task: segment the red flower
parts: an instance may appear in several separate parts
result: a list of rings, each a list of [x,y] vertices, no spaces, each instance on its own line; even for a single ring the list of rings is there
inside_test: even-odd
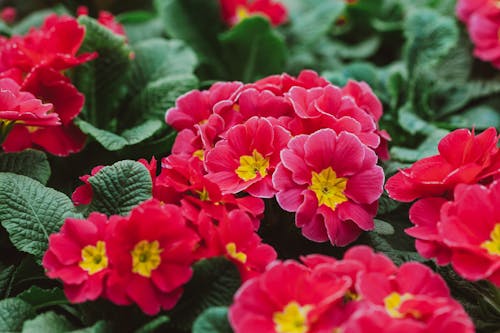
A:
[[[223,18],[226,23],[231,26],[235,25],[244,19],[252,15],[261,15],[267,18],[273,25],[277,26],[284,23],[287,19],[287,9],[280,3],[273,0],[255,0],[251,1],[247,0],[220,0]]]
[[[455,201],[444,204],[441,210],[441,219],[438,227],[443,241],[451,250],[451,263],[458,274],[469,280],[487,279],[500,287],[500,182],[496,181],[487,188],[481,185],[460,185],[455,188]]]
[[[117,22],[113,14],[107,11],[99,11],[98,17],[98,21],[101,25],[105,27],[117,35],[122,36],[126,38],[126,33],[124,28],[121,24]],[[88,8],[85,6],[79,6],[77,9],[77,16],[88,15]]]
[[[291,88],[296,86],[308,89],[319,87],[323,87],[332,84],[312,70],[302,70],[296,78],[286,73],[279,75],[272,75],[257,81],[255,83],[247,85],[247,86],[255,88],[260,91],[268,90],[277,96],[281,96],[290,91]]]
[[[414,203],[410,209],[409,214],[410,221],[416,226],[406,229],[405,232],[409,235],[416,238],[415,246],[420,255],[426,258],[436,258],[438,264],[444,265],[450,262],[451,254],[450,249],[444,244],[438,229],[438,223],[440,219],[440,212],[441,208],[447,201],[442,198],[424,198]]]
[[[256,332],[268,333],[275,332],[285,332],[304,333],[318,332],[315,327],[322,314],[332,307],[340,305],[343,296],[350,285],[350,281],[345,278],[336,278],[324,273],[322,268],[311,270],[293,261],[278,262],[261,275],[246,282],[235,295],[234,302],[229,311],[229,320],[235,333]]]
[[[463,22],[467,24],[468,24],[470,17],[476,12],[480,10],[483,6],[487,5],[490,1],[491,0],[458,0],[456,7],[456,13],[458,18]]]
[[[15,8],[13,7],[6,7],[2,9],[0,13],[0,19],[4,21],[5,23],[10,24],[14,23],[15,19],[16,21],[17,12]]]
[[[437,333],[444,332],[474,332],[474,328],[470,319],[458,302],[454,301],[450,296],[449,291],[443,279],[429,268],[419,263],[405,263],[399,269],[395,276],[389,279],[376,273],[366,274],[360,276],[357,286],[361,298],[384,309],[386,313],[396,321],[407,322],[408,327],[415,327],[409,332],[433,332]],[[381,321],[377,316],[370,320],[365,317],[370,322]],[[375,332],[372,330],[362,330],[362,332]]]
[[[470,184],[486,180],[491,176],[500,173],[500,153],[497,147],[498,137],[495,128],[489,128],[477,136],[466,129],[458,129],[449,134],[441,140],[438,146],[439,154],[418,161],[409,168],[401,170],[387,181],[386,189],[390,197],[400,201],[409,202],[422,197],[450,195],[457,184],[464,183]]]
[[[209,251],[209,257],[223,255],[236,264],[240,272],[243,282],[262,273],[268,264],[276,259],[276,253],[272,247],[266,244],[262,244],[261,239],[255,231],[254,225],[251,220],[245,212],[240,210],[233,210],[218,218],[217,226],[213,223],[212,219],[207,216],[202,216],[200,224],[200,232]]]
[[[182,286],[191,278],[192,272],[191,265],[195,259],[194,250],[198,242],[198,238],[194,232],[186,226],[179,207],[167,204],[161,204],[155,200],[150,200],[133,209],[129,217],[117,217],[114,222],[115,226],[113,234],[108,234],[109,256],[115,266],[107,281],[106,296],[112,301],[120,305],[125,305],[135,301],[145,313],[151,315],[158,313],[161,308],[167,310],[175,306],[182,293]]]
[[[271,177],[277,164],[280,160],[279,153],[287,144],[290,138],[290,134],[280,126],[273,126],[270,121],[265,118],[254,117],[243,123],[232,128],[226,133],[227,138],[217,143],[215,147],[206,154],[206,166],[208,170],[207,178],[219,185],[223,193],[235,194],[244,190],[254,196],[267,198],[272,197],[275,193],[272,183]]]
[[[296,225],[302,228],[302,233],[309,239],[320,242],[328,240],[334,245],[344,246],[355,240],[363,230],[371,230],[374,226],[373,221],[377,208],[377,201],[382,193],[382,189],[384,177],[382,169],[376,165],[377,157],[373,151],[361,143],[357,137],[347,132],[343,132],[337,135],[332,129],[322,129],[310,135],[300,135],[291,140],[287,147],[281,154],[282,162],[277,167],[273,176],[273,183],[278,192],[276,196],[279,205],[286,211],[296,212]]]
[[[59,156],[63,156],[80,151],[83,147],[85,143],[86,137],[73,123],[74,118],[78,115],[83,107],[84,101],[84,96],[73,86],[68,78],[55,70],[48,67],[41,66],[34,68],[23,82],[22,89],[31,93],[42,100],[47,101],[53,104],[53,111],[61,120],[61,126],[27,128],[23,126],[15,126],[3,144],[4,151],[18,151],[34,146],[32,145],[40,146],[50,153]]]
[[[209,90],[205,91],[194,90],[185,94],[177,99],[175,107],[168,110],[166,114],[166,122],[176,130],[180,131],[184,129],[191,129],[197,124],[202,124],[206,123],[209,117],[213,112],[213,108],[215,104],[221,101],[229,99],[235,92],[241,88],[243,84],[239,82],[218,82],[211,86]]]
[[[50,113],[53,107],[51,103],[44,104],[29,92],[21,91],[21,87],[13,80],[9,78],[4,78],[0,80],[0,128],[17,124],[23,126],[56,126],[60,124],[60,119],[56,113]]]
[[[104,166],[95,166],[91,171],[91,175],[84,175],[79,177],[80,180],[84,182],[84,185],[77,187],[73,193],[71,198],[75,206],[83,205],[87,205],[91,203],[93,196],[93,192],[91,184],[88,180],[91,176],[95,176],[100,170],[104,168]]]
[[[77,21],[73,18],[68,16],[58,16],[54,14],[47,17],[40,29],[32,28],[26,36],[13,36],[8,44],[10,46],[4,49],[4,57],[10,66],[4,70],[14,67],[20,68],[23,72],[28,73],[36,66],[40,65],[44,65],[59,71],[73,67],[94,59],[97,57],[97,53],[88,53],[76,55],[83,42],[85,34],[85,28],[79,25]]]
[[[67,297],[71,302],[83,302],[87,300],[94,300],[103,294],[104,282],[110,271],[111,261],[109,257],[108,243],[105,239],[110,227],[104,214],[93,213],[85,220],[81,220],[70,218],[66,220],[59,233],[50,235],[48,249],[45,254],[42,262],[47,274],[50,278],[60,278],[64,284],[64,290]]]
[[[474,45],[474,55],[481,60],[491,62],[495,67],[500,68],[500,42],[498,38],[498,32],[500,29],[500,9],[497,4],[493,1],[484,5],[470,16],[468,22],[468,29],[470,38]]]
[[[298,118],[297,118],[289,124],[289,128],[293,135],[304,134],[309,134],[323,128],[331,128],[338,134],[343,131],[346,131],[354,134],[365,144],[372,148],[377,148],[380,144],[380,139],[376,131],[376,118],[379,110],[373,111],[373,114],[358,106],[354,98],[349,95],[349,98],[345,98],[341,89],[330,84],[329,86],[318,88],[307,89],[299,87],[294,87],[286,95],[292,104]]]

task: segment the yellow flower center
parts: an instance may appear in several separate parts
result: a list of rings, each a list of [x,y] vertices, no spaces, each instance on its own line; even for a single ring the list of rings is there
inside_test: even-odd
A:
[[[255,178],[260,174],[261,177],[265,177],[267,174],[267,170],[269,167],[269,159],[262,156],[258,151],[254,149],[251,155],[244,155],[240,157],[240,165],[235,171],[236,173],[242,180],[247,181],[251,180]]]
[[[206,188],[204,188],[200,191],[196,191],[197,195],[198,194],[201,201],[210,201],[209,194]]]
[[[273,314],[273,321],[275,325],[275,329],[277,333],[305,333],[309,330],[309,326],[307,320],[307,314],[313,308],[310,305],[300,306],[297,302],[293,301],[286,305],[282,312],[277,312]]]
[[[401,318],[405,317],[405,313],[400,313],[399,309],[402,303],[413,298],[413,295],[406,293],[402,295],[396,292],[392,292],[391,294],[384,298],[384,302],[386,310],[392,318]],[[417,318],[421,315],[416,311],[411,311],[410,314]]]
[[[90,276],[97,273],[108,267],[108,258],[106,255],[105,241],[97,241],[96,246],[88,245],[81,249],[81,253],[82,261],[80,261],[79,265],[83,270],[87,271]]]
[[[144,277],[150,278],[152,272],[160,265],[161,261],[160,253],[163,251],[159,247],[159,242],[157,241],[150,242],[143,240],[136,244],[136,245],[131,253],[132,257],[132,271]]]
[[[204,161],[204,150],[202,149],[200,149],[193,152],[192,156],[198,157],[201,161]]]
[[[349,290],[348,290],[344,296],[344,300],[347,301],[357,301],[361,299],[361,296],[358,294]]]
[[[497,223],[491,233],[490,236],[491,239],[486,241],[481,244],[481,247],[487,250],[489,254],[493,255],[500,256],[500,223]]]
[[[311,184],[309,187],[316,195],[318,202],[318,206],[325,205],[335,211],[337,205],[347,201],[348,200],[344,193],[347,183],[347,178],[339,177],[338,179],[336,173],[331,167],[329,167],[319,172],[321,173],[312,172]]]
[[[226,245],[226,249],[227,255],[236,260],[241,262],[242,263],[246,263],[247,259],[247,255],[245,253],[241,252],[237,252],[236,245],[234,242],[231,242]]]
[[[249,12],[246,7],[242,6],[238,6],[236,10],[237,23],[238,23],[247,18],[251,16]]]

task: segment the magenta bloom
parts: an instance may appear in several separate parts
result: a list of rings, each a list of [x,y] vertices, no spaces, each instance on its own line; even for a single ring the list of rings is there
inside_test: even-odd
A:
[[[290,139],[290,134],[280,126],[273,126],[271,122],[265,118],[253,117],[243,124],[235,126],[227,132],[227,138],[219,141],[213,149],[206,155],[206,165],[208,172],[207,178],[219,185],[223,193],[230,193],[235,194],[244,190],[254,196],[267,198],[272,197],[275,193],[271,178],[276,166],[280,161],[280,152],[287,144]]]
[[[479,10],[484,6],[488,4],[492,0],[459,0],[457,1],[456,10],[456,14],[459,19],[466,24],[468,24],[471,16],[472,15]]]
[[[322,129],[310,135],[300,135],[291,140],[287,148],[281,153],[282,163],[278,165],[273,176],[273,183],[277,191],[276,197],[280,206],[287,211],[296,212],[296,225],[301,228],[305,237],[318,242],[323,242],[329,240],[334,245],[344,246],[355,240],[363,230],[371,230],[374,226],[373,221],[377,208],[377,201],[381,194],[384,180],[383,169],[376,165],[377,157],[373,151],[361,143],[357,137],[347,132],[343,132],[337,135],[332,129]]]
[[[468,29],[470,38],[474,45],[474,55],[481,60],[491,62],[493,66],[500,68],[500,40],[498,37],[498,32],[500,29],[500,8],[495,4],[491,3],[482,7],[471,15],[468,22]]]
[[[481,185],[458,185],[455,191],[455,201],[444,204],[441,210],[441,220],[439,224],[439,230],[444,242],[451,250],[451,262],[453,267],[460,275],[469,280],[487,279],[500,287],[500,182],[496,181],[488,188]]]
[[[72,302],[77,303],[97,299],[103,292],[105,279],[110,271],[111,261],[108,256],[108,245],[105,239],[109,229],[107,218],[104,214],[92,213],[87,220],[82,220],[67,218],[59,233],[52,234],[49,239],[49,247],[42,262],[47,274],[50,278],[58,278],[62,280],[67,298]]]
[[[17,124],[25,126],[56,126],[60,124],[60,120],[58,114],[50,112],[53,108],[52,104],[45,104],[30,93],[25,91],[21,91],[21,87],[13,80],[9,78],[0,79],[0,126],[11,124]]]

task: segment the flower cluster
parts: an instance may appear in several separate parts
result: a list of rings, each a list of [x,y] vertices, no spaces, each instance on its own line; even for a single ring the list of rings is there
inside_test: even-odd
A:
[[[137,303],[146,314],[155,314],[161,309],[169,310],[176,304],[182,293],[182,286],[191,278],[192,272],[191,265],[195,259],[195,250],[199,239],[195,232],[188,227],[179,207],[150,200],[134,208],[129,217],[113,216],[109,219],[103,214],[93,213],[85,220],[68,218],[59,232],[49,237],[49,248],[43,259],[43,264],[49,277],[61,279],[64,283],[64,291],[71,302],[80,302],[105,297],[117,304],[122,305]]]
[[[498,37],[498,32],[500,29],[500,7],[497,0],[459,0],[456,9],[457,17],[466,25],[470,38],[475,46],[474,55],[481,60],[491,62],[495,67],[500,68],[500,41]]]
[[[220,0],[220,4],[223,18],[228,25],[233,26],[237,24],[244,19],[253,15],[261,15],[268,19],[274,26],[282,25],[287,19],[287,8],[282,4],[273,0]]]
[[[489,128],[477,136],[466,129],[459,129],[447,135],[439,144],[439,154],[418,161],[409,168],[400,171],[388,180],[386,189],[391,197],[397,200],[409,202],[418,199],[410,209],[410,219],[415,226],[406,230],[408,234],[416,238],[416,248],[421,255],[427,258],[436,258],[437,262],[443,265],[450,262],[456,271],[462,276],[470,280],[487,279],[500,286],[500,209],[499,183],[500,169],[500,150],[497,146],[498,136],[495,128]]]
[[[303,71],[297,78],[286,74],[271,76],[250,84],[235,82],[216,83],[207,91],[193,91],[182,96],[178,99],[175,107],[167,111],[166,122],[179,132],[172,149],[172,154],[163,165],[167,166],[172,159],[183,159],[185,164],[196,164],[200,176],[218,186],[222,195],[233,195],[247,193],[254,197],[263,198],[275,197],[282,208],[291,212],[296,212],[296,223],[307,238],[319,242],[329,241],[335,245],[345,246],[356,239],[363,230],[373,230],[373,219],[377,210],[377,201],[381,194],[384,178],[382,169],[377,164],[377,154],[382,158],[388,158],[387,147],[388,134],[378,129],[378,121],[382,115],[382,106],[367,84],[350,80],[344,88],[336,87],[312,71]]]
[[[452,299],[444,280],[427,267],[419,263],[406,263],[398,268],[384,255],[374,253],[369,247],[360,246],[349,249],[341,261],[321,255],[310,255],[302,258],[303,265],[295,261],[276,262],[267,269],[265,273],[245,283],[235,295],[234,302],[229,311],[229,319],[235,333],[255,332],[310,333],[343,332],[347,333],[396,332],[422,332],[432,333],[475,332],[471,321],[459,303]]]
[[[64,71],[93,59],[98,55],[94,53],[77,54],[85,35],[85,30],[75,19],[68,16],[58,16],[54,14],[47,17],[40,28],[32,28],[25,36],[14,36],[9,39],[0,36],[0,89],[6,98],[0,107],[3,144],[2,148],[7,152],[18,151],[34,146],[42,148],[52,154],[62,156],[77,152],[83,148],[86,137],[73,123],[74,118],[80,113],[84,104],[84,96],[73,85],[68,77],[64,75]],[[36,117],[39,121],[27,120],[27,117]],[[42,117],[50,120],[41,121]]]

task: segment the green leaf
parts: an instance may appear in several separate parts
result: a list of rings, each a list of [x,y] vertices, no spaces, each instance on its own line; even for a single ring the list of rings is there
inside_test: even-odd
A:
[[[0,332],[13,333],[17,332],[21,332],[23,324],[26,320],[31,318],[35,316],[35,312],[29,304],[19,299],[15,298],[8,298],[0,301]]]
[[[166,315],[162,315],[147,323],[137,330],[136,329],[135,333],[151,333],[158,332],[159,329],[170,320],[169,317],[165,316]]]
[[[119,135],[106,130],[100,129],[85,121],[81,120],[77,120],[77,124],[82,131],[92,137],[106,149],[110,151],[116,151],[128,146],[134,145],[144,141],[155,135],[163,126],[163,122],[159,120],[149,120],[135,127],[128,129]]]
[[[441,139],[449,133],[449,131],[441,129],[435,129],[418,147],[417,149],[412,149],[401,147],[392,147],[390,151],[392,159],[401,161],[406,162],[414,162],[423,158],[438,154],[438,144]]]
[[[144,11],[132,11],[119,14],[116,18],[124,27],[127,35],[128,42],[132,44],[138,43],[152,38],[161,37],[164,31],[164,27],[159,17],[150,12]]]
[[[44,186],[40,183],[30,178],[24,176],[7,173],[0,173],[0,221],[9,234],[10,239],[17,249],[32,254],[40,261],[47,248],[49,235],[58,231],[63,223],[65,214],[73,210],[73,205],[70,199],[64,194]]]
[[[198,87],[198,79],[193,74],[186,74],[182,75],[172,75],[152,82],[145,86],[144,89],[133,98],[130,104],[128,113],[135,116],[139,115],[141,119],[147,118],[158,119],[164,119],[167,109],[175,105],[176,99],[183,94],[188,92]]]
[[[337,41],[334,43],[336,52],[341,58],[350,59],[360,59],[367,58],[371,56],[376,53],[380,45],[381,41],[380,37],[375,35],[367,38],[357,44],[347,44]]]
[[[8,297],[12,286],[11,286],[15,270],[14,266],[9,266],[7,267],[2,269],[0,273],[0,298]]]
[[[268,20],[260,16],[253,16],[242,21],[230,30],[219,36],[223,47],[225,59],[233,78],[241,80],[245,82],[249,82],[267,75],[280,73],[284,70],[285,66],[287,51],[283,38],[272,28]]]
[[[218,63],[219,55],[217,36],[224,29],[220,17],[220,11],[218,1],[214,0],[155,0],[154,5],[161,18],[168,35],[174,38],[183,40],[195,50],[200,56],[200,60],[205,63]]]
[[[399,125],[409,133],[411,134],[424,133],[432,133],[436,127],[424,120],[417,115],[414,108],[408,103],[399,109],[398,114],[398,119]]]
[[[110,128],[110,122],[117,114],[117,108],[121,100],[126,94],[126,84],[131,64],[130,56],[132,51],[125,41],[124,37],[115,34],[111,31],[101,25],[95,20],[87,16],[80,16],[77,21],[86,28],[86,33],[84,42],[79,52],[98,52],[98,58],[91,62],[76,67],[73,71],[73,81],[77,87],[85,96],[85,108],[83,113],[87,121],[100,128]]]
[[[55,313],[51,311],[51,312],[42,313],[33,319],[26,321],[23,326],[22,333],[66,333],[74,328],[72,324],[63,316]]]
[[[107,333],[112,332],[111,327],[107,322],[103,321],[98,321],[98,322],[93,325],[93,326],[76,330],[71,331],[71,333]]]
[[[316,42],[322,37],[326,35],[331,29],[333,24],[343,12],[345,8],[345,2],[341,0],[331,0],[327,1],[321,0],[283,0],[284,4],[289,8],[291,19],[291,32],[297,44],[310,45]]]
[[[12,153],[0,153],[0,172],[10,172],[32,178],[45,185],[50,177],[51,172],[49,163],[45,154],[40,151],[28,149],[20,152]]]
[[[43,289],[37,286],[33,286],[28,289],[24,291],[17,296],[18,298],[23,300],[31,305],[36,310],[47,307],[60,304],[68,304],[69,302],[66,297],[62,289],[58,288],[47,289]]]
[[[222,257],[198,261],[194,266],[194,274],[192,279],[186,286],[183,296],[170,315],[172,326],[187,330],[191,330],[194,320],[204,311],[209,308],[219,306],[229,306],[232,302],[234,294],[241,284],[239,273],[234,264]]]
[[[233,333],[229,323],[228,318],[228,311],[227,307],[213,307],[204,311],[196,320],[193,325],[192,333]]]
[[[491,127],[500,128],[500,112],[490,106],[486,105],[479,105],[449,118],[449,123],[453,126],[464,128],[468,128],[485,129]]]
[[[405,51],[405,55],[408,71],[411,78],[417,67],[419,70],[435,64],[448,53],[457,42],[459,33],[454,18],[442,16],[438,13],[429,9],[420,9],[411,12],[405,23],[405,28],[404,33],[406,38]]]
[[[93,193],[93,199],[89,207],[89,211],[96,211],[110,215],[116,214],[123,215],[129,214],[130,210],[142,202],[151,198],[152,194],[152,181],[149,172],[143,164],[134,161],[126,160],[117,162],[111,166],[105,167],[96,174],[88,179],[89,183],[92,185]]]
[[[395,233],[395,231],[392,225],[385,221],[378,219],[374,219],[375,228],[373,231],[379,234],[384,235],[391,235]]]

